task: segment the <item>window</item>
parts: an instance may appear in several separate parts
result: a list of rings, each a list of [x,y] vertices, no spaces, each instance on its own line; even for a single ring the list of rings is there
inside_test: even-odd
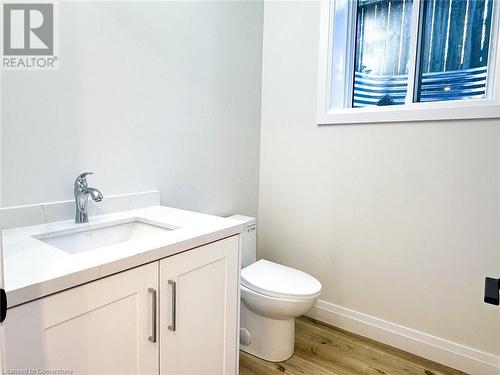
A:
[[[491,117],[500,117],[500,108],[494,94],[497,83],[494,76],[497,49],[498,9],[497,0],[333,0],[323,4],[320,49],[320,61],[318,123],[368,122]]]
[[[380,1],[359,0],[357,6],[354,74],[353,97],[352,107],[359,107],[373,105],[381,106],[392,105],[404,105],[408,87],[408,65],[410,54],[410,42],[412,11],[412,0]]]
[[[430,1],[426,0],[423,4],[421,41],[417,88],[415,94],[415,102],[478,99],[485,98],[485,91],[488,72],[489,44],[491,29],[492,0],[458,0],[450,1],[434,0]]]

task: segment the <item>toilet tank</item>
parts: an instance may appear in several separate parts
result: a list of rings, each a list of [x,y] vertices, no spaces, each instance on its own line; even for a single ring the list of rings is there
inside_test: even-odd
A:
[[[241,267],[242,269],[251,264],[256,262],[256,250],[257,244],[256,219],[251,217],[240,215],[234,215],[227,218],[230,219],[242,222],[244,226],[244,230],[241,235],[241,242],[242,240],[241,249]]]

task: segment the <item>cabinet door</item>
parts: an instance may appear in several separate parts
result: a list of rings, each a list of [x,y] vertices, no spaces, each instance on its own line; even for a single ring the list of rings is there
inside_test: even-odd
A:
[[[239,306],[239,243],[237,235],[160,261],[160,288],[161,292],[160,305],[160,333],[161,337],[160,358],[160,373],[164,375],[233,375],[237,373]]]
[[[75,375],[89,374],[93,375],[126,374],[159,374],[158,343],[152,342],[154,335],[152,331],[157,320],[157,306],[153,298],[158,286],[158,261],[71,289],[10,309],[5,324],[6,368],[31,369],[61,369],[72,370]]]

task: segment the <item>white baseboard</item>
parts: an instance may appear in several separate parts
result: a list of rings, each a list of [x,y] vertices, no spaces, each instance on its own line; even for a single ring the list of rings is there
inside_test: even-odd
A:
[[[500,357],[418,331],[352,310],[334,304],[319,300],[316,305],[307,315],[313,318],[323,322],[354,333],[403,350],[473,375],[500,375]]]

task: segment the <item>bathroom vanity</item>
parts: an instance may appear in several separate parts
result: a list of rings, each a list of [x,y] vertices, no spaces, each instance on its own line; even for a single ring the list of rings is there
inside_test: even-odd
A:
[[[91,217],[89,223],[83,224],[66,221],[5,230],[3,234],[5,281],[9,305],[5,328],[5,367],[11,369],[60,369],[79,374],[236,374],[238,369],[239,275],[241,223],[228,219],[160,206]]]

